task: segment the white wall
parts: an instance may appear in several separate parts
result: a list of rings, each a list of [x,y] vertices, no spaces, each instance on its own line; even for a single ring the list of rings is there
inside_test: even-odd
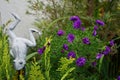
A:
[[[4,0],[0,0],[0,10],[2,18],[2,23],[4,23],[10,19],[14,20],[12,16],[11,17],[10,12],[14,12],[18,14],[20,16],[21,20],[21,21],[15,29],[14,32],[15,32],[17,36],[24,37],[28,38],[29,37],[28,28],[30,27],[34,27],[33,23],[34,21],[34,17],[30,15],[26,15],[25,13],[27,8],[27,4],[28,5],[26,0],[10,0],[9,3]]]

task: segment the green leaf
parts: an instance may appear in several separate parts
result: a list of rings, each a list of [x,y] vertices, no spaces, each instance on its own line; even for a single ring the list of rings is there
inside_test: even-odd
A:
[[[102,64],[104,58],[104,54],[100,59],[99,64],[99,72],[100,72]]]
[[[26,61],[27,61],[31,58],[37,54],[39,53],[35,52],[30,54],[26,57]]]
[[[68,77],[66,76],[76,68],[74,67],[70,68],[62,77],[61,80],[64,80],[66,78],[64,77]]]

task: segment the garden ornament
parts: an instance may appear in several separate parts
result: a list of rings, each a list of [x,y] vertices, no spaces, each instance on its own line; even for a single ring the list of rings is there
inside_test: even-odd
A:
[[[26,59],[25,61],[28,47],[32,47],[36,46],[36,42],[34,36],[33,37],[33,32],[36,32],[40,35],[43,33],[38,31],[38,30],[31,28],[29,29],[30,39],[30,40],[24,38],[18,37],[16,36],[12,30],[14,30],[14,29],[19,22],[21,21],[19,17],[15,13],[11,13],[11,14],[15,19],[15,20],[11,25],[4,29],[5,32],[7,33],[10,46],[10,53],[13,58],[14,58],[13,63],[14,61],[14,66],[16,70],[22,70],[20,69],[24,68],[24,67],[26,63]]]

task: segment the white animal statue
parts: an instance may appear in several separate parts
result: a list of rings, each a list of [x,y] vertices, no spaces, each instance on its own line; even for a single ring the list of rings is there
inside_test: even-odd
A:
[[[14,59],[13,62],[14,62],[14,66],[16,70],[20,70],[25,66],[26,62],[25,58],[26,60],[27,51],[28,47],[32,47],[36,46],[36,42],[34,36],[33,37],[33,32],[37,32],[40,36],[42,33],[35,29],[31,28],[29,29],[30,39],[30,40],[24,38],[18,37],[15,35],[13,31],[16,26],[20,21],[20,18],[15,13],[11,13],[12,15],[15,19],[15,20],[11,25],[6,28],[5,29],[6,34],[7,33],[10,46],[10,53]]]

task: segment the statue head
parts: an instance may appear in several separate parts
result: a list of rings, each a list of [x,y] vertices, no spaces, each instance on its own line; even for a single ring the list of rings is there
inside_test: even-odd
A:
[[[23,67],[24,69],[24,67],[26,63],[27,62],[23,59],[18,59],[18,58],[13,61],[14,62],[14,66],[16,70],[21,70]]]

